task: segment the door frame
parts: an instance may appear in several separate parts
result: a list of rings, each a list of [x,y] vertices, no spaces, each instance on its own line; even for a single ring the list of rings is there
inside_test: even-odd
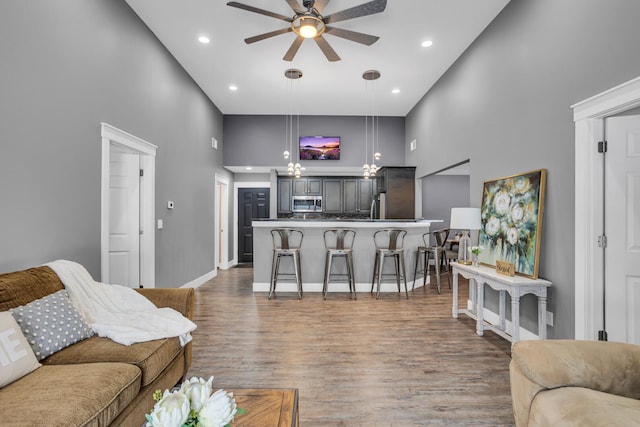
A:
[[[140,161],[141,167],[144,171],[144,176],[141,181],[140,196],[140,225],[143,231],[140,241],[140,284],[147,288],[155,288],[155,162],[157,146],[106,123],[101,123],[101,168],[102,172],[101,177],[101,281],[109,284],[109,215],[110,201],[109,192],[110,158],[112,149],[124,150],[131,153],[140,155]]]
[[[238,259],[237,254],[238,250],[238,188],[262,188],[270,190],[270,202],[271,200],[271,184],[268,180],[263,182],[234,182],[234,204],[233,208],[234,228],[234,254],[232,262],[232,265],[238,265]]]
[[[603,250],[598,247],[597,240],[602,233],[603,218],[602,205],[604,172],[601,157],[597,151],[597,142],[604,138],[604,122],[605,118],[640,106],[640,76],[627,82],[572,105],[575,125],[575,339],[597,340],[597,332],[602,326],[603,285],[604,263]]]
[[[231,267],[232,263],[229,262],[228,251],[228,232],[224,234],[227,238],[224,238],[221,243],[219,237],[219,232],[221,225],[228,230],[228,215],[229,209],[228,202],[229,198],[228,193],[230,184],[230,180],[228,178],[218,174],[215,174],[215,206],[217,206],[218,201],[221,200],[223,204],[214,210],[214,230],[215,260],[214,264],[215,268],[227,269]],[[220,254],[216,253],[219,247],[221,248]],[[223,261],[219,262],[220,257]]]

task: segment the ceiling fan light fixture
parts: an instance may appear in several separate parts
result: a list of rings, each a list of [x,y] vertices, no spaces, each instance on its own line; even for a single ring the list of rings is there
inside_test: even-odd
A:
[[[315,16],[309,14],[298,17],[292,21],[291,25],[294,32],[301,37],[308,39],[310,38],[314,38],[324,33],[325,29],[325,25],[323,21],[319,18]]]

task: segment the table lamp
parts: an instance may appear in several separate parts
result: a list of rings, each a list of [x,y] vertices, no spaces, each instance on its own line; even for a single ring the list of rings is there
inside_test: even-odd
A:
[[[472,264],[471,255],[469,249],[471,246],[470,230],[480,230],[481,226],[481,217],[479,208],[452,208],[451,211],[450,228],[463,230],[463,234],[459,241],[458,262],[462,264],[468,265]]]

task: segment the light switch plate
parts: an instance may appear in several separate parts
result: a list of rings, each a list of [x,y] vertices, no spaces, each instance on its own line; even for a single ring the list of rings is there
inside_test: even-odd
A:
[[[163,221],[162,219],[158,219],[157,222],[157,229],[163,229]]]
[[[211,140],[211,144],[213,149],[217,149],[218,147],[218,143],[217,139],[216,139],[212,137]]]
[[[415,139],[410,142],[410,151],[415,151],[417,148],[417,140]]]

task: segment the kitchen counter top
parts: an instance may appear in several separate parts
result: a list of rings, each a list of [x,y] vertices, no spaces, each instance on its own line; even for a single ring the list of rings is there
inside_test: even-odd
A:
[[[433,223],[440,223],[444,220],[405,219],[351,219],[347,218],[343,219],[296,219],[283,218],[279,219],[255,219],[251,222],[253,227],[265,227],[269,228],[280,227],[311,228],[343,227],[362,228],[417,228],[428,227]]]

